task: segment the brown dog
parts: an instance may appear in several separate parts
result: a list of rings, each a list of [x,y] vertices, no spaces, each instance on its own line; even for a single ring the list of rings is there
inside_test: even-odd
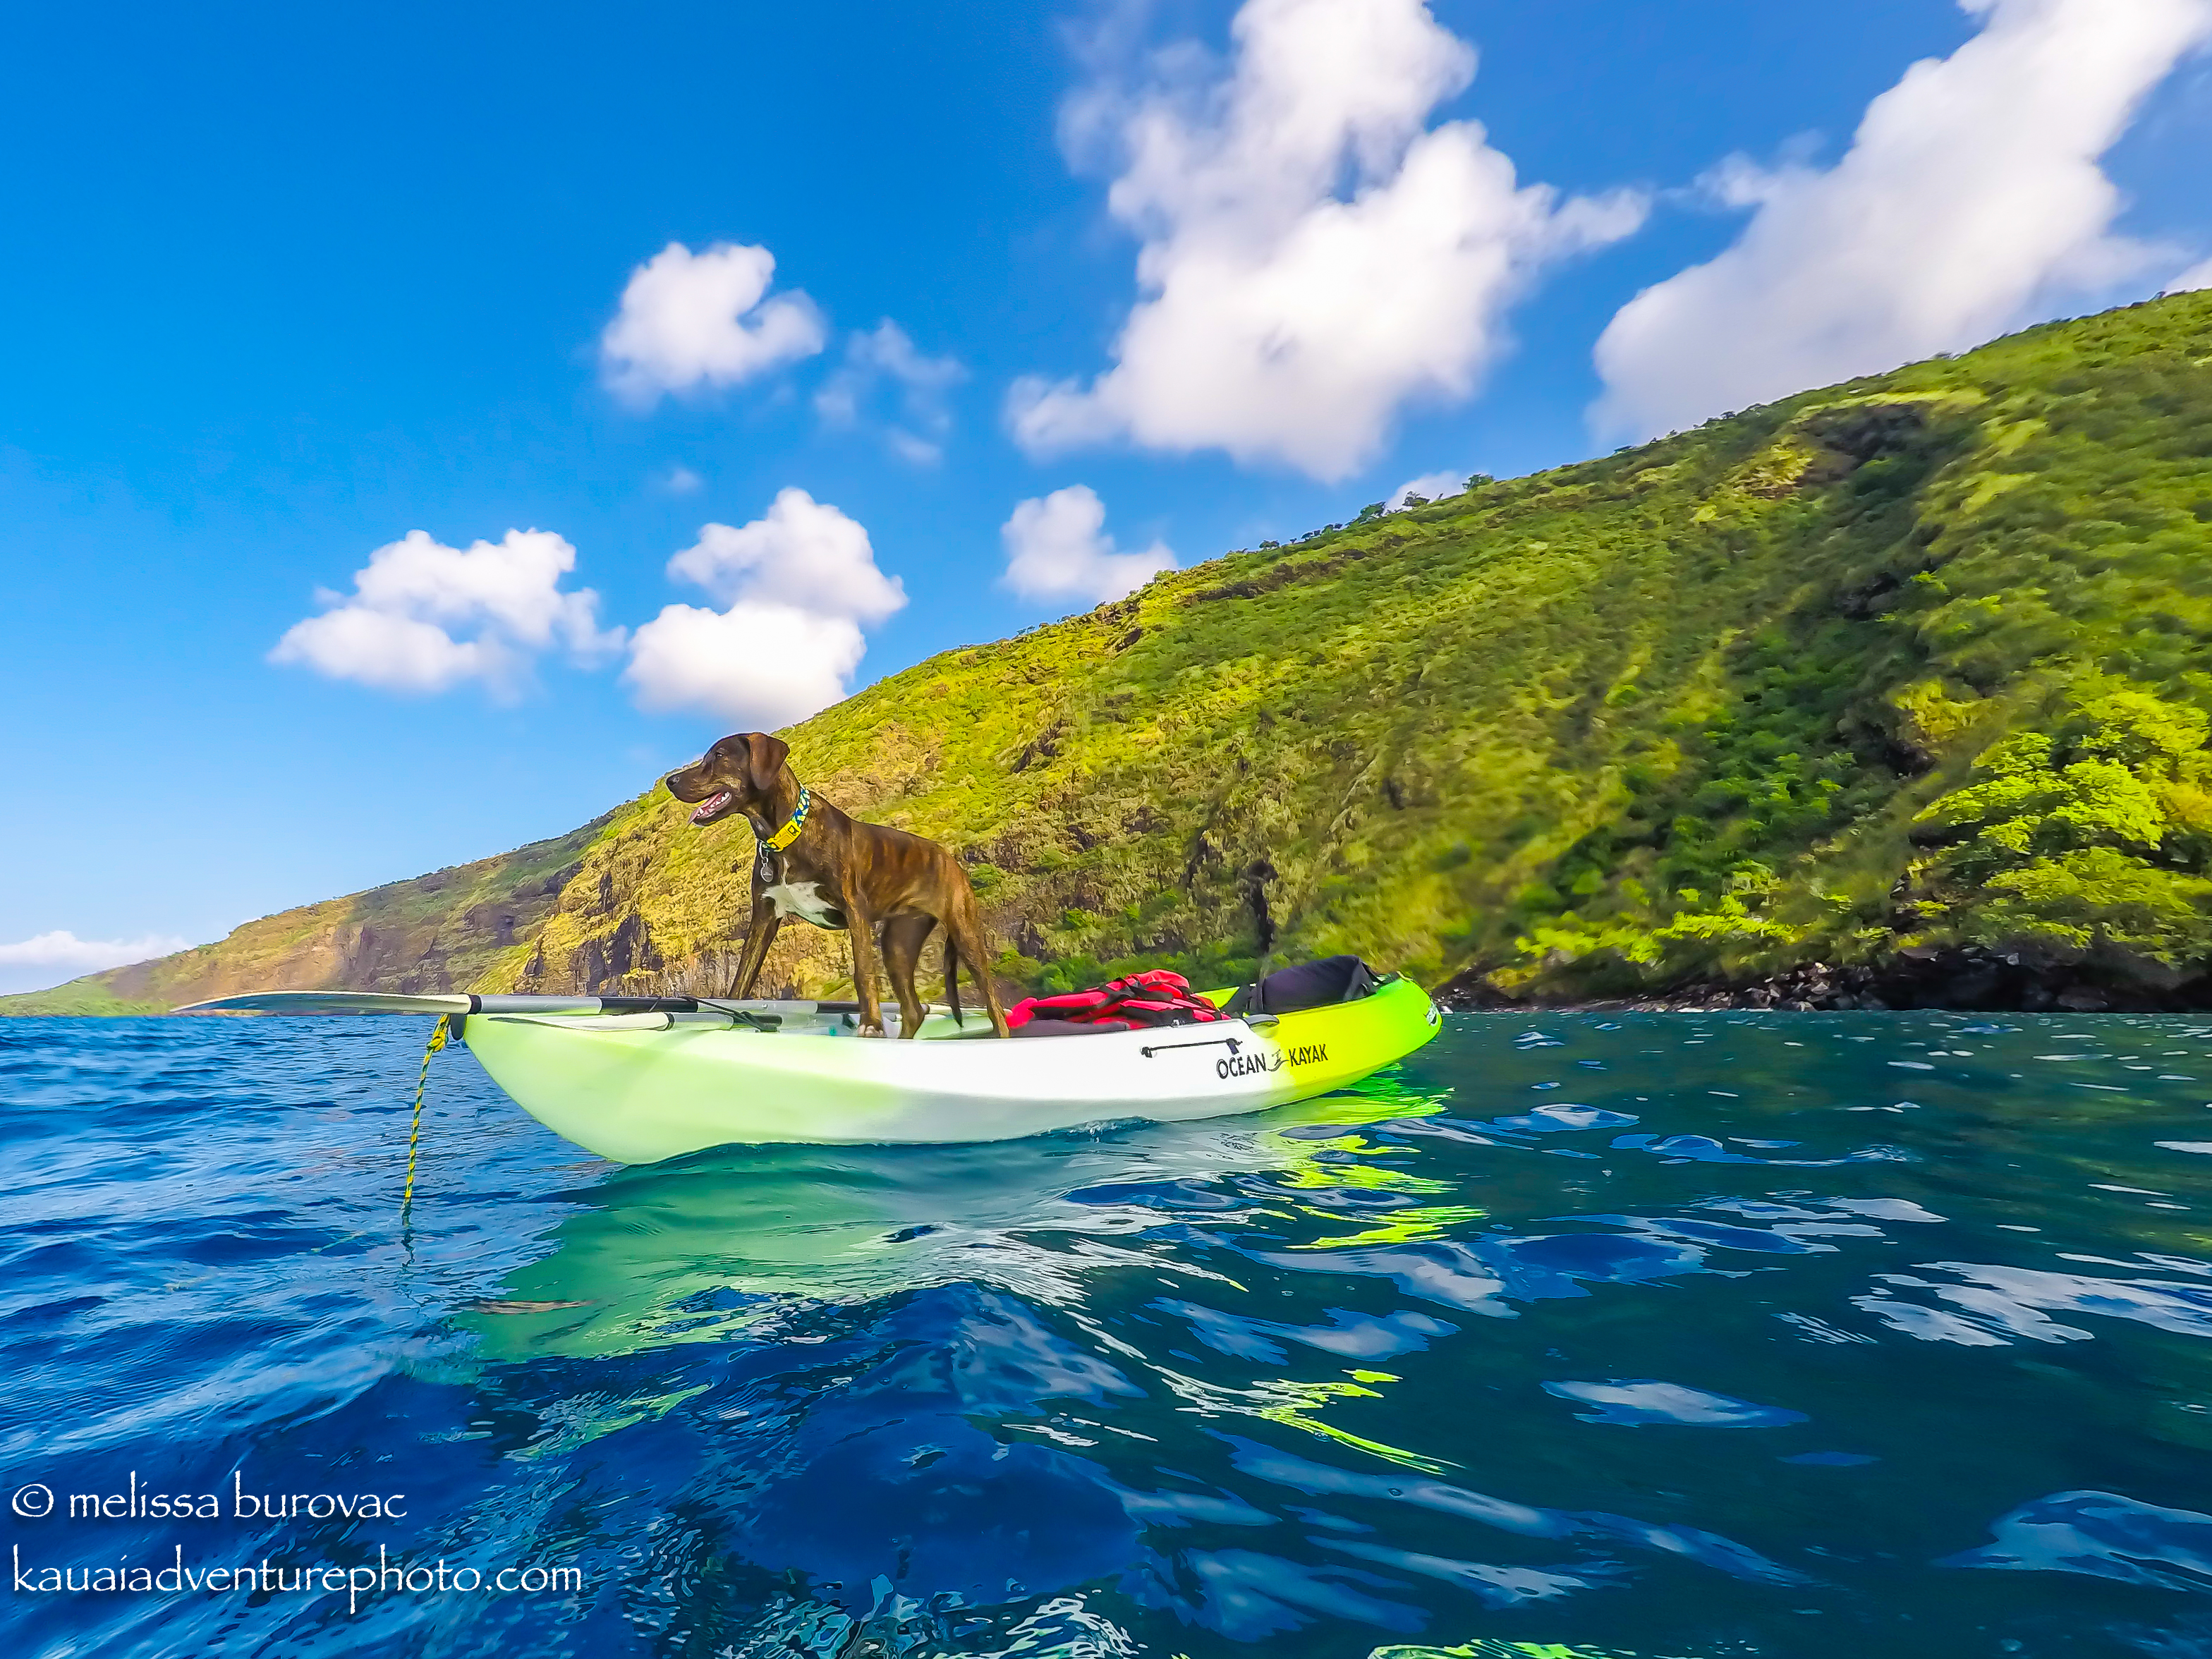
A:
[[[860,823],[803,787],[787,763],[787,744],[767,733],[750,732],[724,737],[700,760],[663,780],[678,800],[696,805],[690,823],[702,827],[742,811],[760,842],[752,872],[750,920],[745,949],[730,997],[747,998],[786,914],[849,935],[864,1035],[884,1035],[877,982],[878,951],[902,1014],[902,1036],[914,1037],[925,1012],[915,980],[923,947],[939,924],[945,929],[946,995],[958,1018],[957,968],[963,959],[981,990],[997,1036],[1011,1034],[993,982],[975,899],[964,870],[943,847],[899,830]]]

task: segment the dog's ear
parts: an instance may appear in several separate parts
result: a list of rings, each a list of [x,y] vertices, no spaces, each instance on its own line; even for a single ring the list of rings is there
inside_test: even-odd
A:
[[[788,746],[780,739],[767,734],[754,732],[745,736],[749,758],[749,774],[755,793],[763,797],[769,795],[787,757]]]

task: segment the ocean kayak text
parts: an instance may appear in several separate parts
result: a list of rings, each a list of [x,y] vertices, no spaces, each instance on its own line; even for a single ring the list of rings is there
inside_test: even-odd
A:
[[[1315,1043],[1267,1054],[1239,1054],[1216,1061],[1217,1075],[1223,1079],[1277,1071],[1285,1063],[1306,1065],[1325,1062],[1328,1057],[1326,1044]]]

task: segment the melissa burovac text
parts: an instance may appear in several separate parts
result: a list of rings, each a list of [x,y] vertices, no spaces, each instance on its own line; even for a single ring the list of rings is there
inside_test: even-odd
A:
[[[125,1519],[406,1519],[404,1492],[248,1492],[243,1488],[242,1474],[234,1472],[232,1497],[227,1509],[219,1493],[164,1492],[143,1486],[132,1470],[125,1492],[105,1493],[70,1493],[67,1498],[67,1518],[74,1520]],[[56,1495],[46,1484],[33,1482],[15,1490],[9,1507],[17,1516],[38,1520],[53,1513],[58,1505]]]

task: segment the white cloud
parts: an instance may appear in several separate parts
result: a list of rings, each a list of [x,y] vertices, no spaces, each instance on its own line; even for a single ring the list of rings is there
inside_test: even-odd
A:
[[[1030,599],[1079,599],[1094,603],[1121,598],[1141,586],[1158,572],[1176,568],[1174,553],[1158,540],[1142,553],[1118,553],[1113,538],[1103,532],[1104,508],[1097,495],[1088,486],[1076,485],[1018,503],[1000,532],[1009,558],[1003,585]]]
[[[741,527],[711,523],[702,527],[699,541],[669,560],[668,574],[704,588],[723,610],[672,604],[635,632],[626,675],[641,707],[653,710],[695,709],[769,729],[788,724],[840,700],[866,649],[862,628],[884,620],[907,603],[900,581],[878,569],[866,530],[832,505],[817,502],[806,491],[789,487],[779,493],[765,517]]]
[[[943,459],[943,442],[926,439],[903,428],[894,427],[885,432],[885,442],[902,459],[919,466],[933,465]]]
[[[1756,211],[1737,241],[1718,257],[1644,291],[1616,314],[1595,350],[1607,392],[1593,412],[1594,423],[1610,434],[1649,434],[1802,390],[1978,343],[2024,321],[2055,291],[2089,292],[2141,270],[2156,254],[2109,231],[2122,199],[2098,161],[2126,129],[2142,98],[2212,31],[2212,0],[1960,0],[1987,25],[1948,59],[1919,61],[1868,107],[1848,154],[1830,170],[1791,164],[1766,173],[1735,157],[1708,180],[1717,195]]]
[[[108,941],[81,939],[70,932],[56,930],[12,943],[0,944],[0,994],[9,994],[46,988],[100,969],[144,961],[188,948],[191,942],[178,936],[149,934],[137,939]]]
[[[817,502],[804,489],[787,488],[778,494],[766,517],[738,528],[713,522],[702,527],[698,542],[672,557],[667,567],[670,576],[697,585],[723,604],[745,599],[775,601],[825,615],[842,615],[863,623],[878,623],[907,603],[901,582],[878,569],[866,530],[834,506]]]
[[[516,692],[535,653],[557,645],[586,665],[620,647],[622,630],[601,631],[597,623],[598,595],[591,589],[562,590],[560,581],[575,565],[575,550],[558,534],[511,529],[499,544],[479,541],[465,551],[439,544],[420,530],[374,551],[349,597],[325,591],[318,595],[330,608],[291,627],[269,654],[272,663],[303,665],[325,676],[397,691],[436,692],[475,678],[501,696]],[[455,630],[472,630],[473,637],[456,638]]]
[[[1439,471],[1419,476],[1401,485],[1386,501],[1388,510],[1397,511],[1405,506],[1409,496],[1418,495],[1428,501],[1435,501],[1463,493],[1467,487],[1467,475],[1448,471]]]
[[[823,616],[787,605],[739,601],[726,611],[672,604],[635,632],[633,660],[624,677],[635,688],[640,707],[654,711],[692,709],[714,714],[733,725],[771,730],[796,721],[843,698],[848,678],[866,651],[861,629],[848,617]]]
[[[2212,258],[2207,258],[2165,284],[2165,291],[2171,294],[2195,291],[2212,288]]]
[[[815,394],[815,409],[826,425],[851,428],[860,423],[879,386],[887,381],[896,389],[897,417],[885,425],[884,441],[902,458],[922,465],[939,460],[953,421],[946,401],[951,389],[969,377],[965,367],[951,356],[933,357],[921,352],[897,324],[885,318],[874,331],[848,335],[845,361]]]
[[[818,308],[802,290],[768,296],[775,261],[766,247],[718,243],[695,255],[682,243],[672,242],[650,261],[634,270],[601,342],[602,371],[615,395],[638,408],[650,408],[664,393],[732,386],[823,349],[827,332]]]
[[[704,479],[700,474],[678,462],[672,465],[664,472],[657,476],[655,482],[660,489],[672,495],[682,495],[696,493],[704,487]]]
[[[1194,47],[1156,58],[1141,88],[1095,88],[1071,104],[1065,125],[1072,151],[1102,140],[1120,156],[1109,208],[1143,239],[1136,268],[1141,295],[1114,348],[1117,364],[1087,386],[1025,378],[1010,392],[1007,416],[1018,441],[1044,455],[1124,435],[1147,448],[1179,452],[1219,447],[1240,461],[1285,463],[1325,480],[1349,476],[1377,451],[1401,404],[1466,398],[1504,343],[1499,314],[1546,261],[1630,234],[1645,215],[1640,197],[1559,202],[1548,186],[1516,187],[1514,167],[1474,121],[1425,125],[1433,109],[1470,82],[1475,52],[1437,23],[1422,0],[1248,0],[1233,21],[1234,59],[1225,70],[1189,74]]]

